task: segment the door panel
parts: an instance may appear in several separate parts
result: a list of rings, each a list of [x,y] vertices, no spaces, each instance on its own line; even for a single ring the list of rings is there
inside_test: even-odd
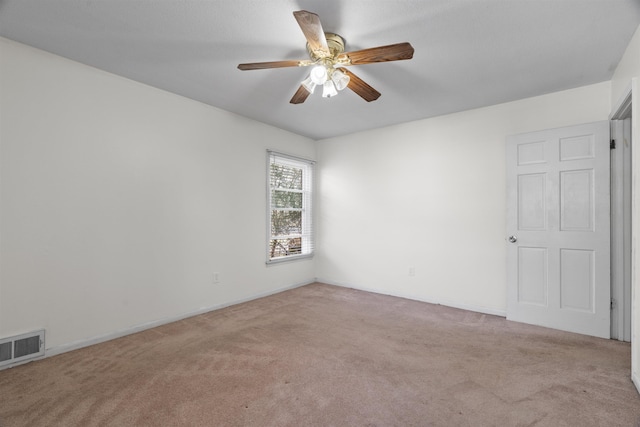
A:
[[[545,248],[518,247],[518,254],[519,271],[518,282],[518,302],[522,304],[532,304],[542,306],[547,306],[547,278],[548,274],[547,263],[547,252]]]
[[[546,174],[529,174],[518,176],[518,225],[520,230],[541,231],[546,229],[545,219],[546,205],[545,206],[546,194],[545,184],[546,182]]]
[[[593,274],[594,264],[594,251],[588,250],[560,249],[560,266],[561,275],[560,279],[561,297],[561,308],[566,309],[579,310],[591,313],[594,313],[593,297],[595,290],[595,286]]]
[[[594,223],[593,215],[595,210],[593,196],[594,191],[593,178],[593,169],[588,170],[566,171],[560,172],[560,231],[585,231],[590,232],[594,231],[593,225]]]
[[[560,138],[560,160],[563,161],[583,159],[594,158],[594,140],[593,135],[582,135],[574,137]]]
[[[544,141],[539,141],[535,142],[531,142],[520,144],[517,149],[518,155],[518,165],[524,165],[541,163],[545,163]]]
[[[507,241],[508,319],[607,338],[610,333],[610,255],[609,170],[609,123],[606,121],[512,136],[507,139],[507,232],[513,242]]]

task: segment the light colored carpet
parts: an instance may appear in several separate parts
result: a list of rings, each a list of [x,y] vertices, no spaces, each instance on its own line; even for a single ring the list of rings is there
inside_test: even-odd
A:
[[[87,348],[0,371],[0,426],[518,426],[640,426],[640,397],[630,381],[630,344],[509,322],[503,318],[322,284],[313,284],[265,298],[216,311]]]

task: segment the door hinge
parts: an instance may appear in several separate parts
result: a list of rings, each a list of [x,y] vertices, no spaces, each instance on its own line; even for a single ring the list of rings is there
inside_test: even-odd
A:
[[[611,140],[610,143],[610,149],[614,149],[616,148],[616,144],[615,140]]]
[[[610,303],[610,309],[612,310],[616,308],[617,308],[617,301],[613,298],[611,298]]]

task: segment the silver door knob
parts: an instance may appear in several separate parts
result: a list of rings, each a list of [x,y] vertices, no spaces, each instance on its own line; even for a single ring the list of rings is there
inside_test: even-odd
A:
[[[511,243],[513,243],[517,242],[517,237],[512,235],[508,237],[508,241]]]

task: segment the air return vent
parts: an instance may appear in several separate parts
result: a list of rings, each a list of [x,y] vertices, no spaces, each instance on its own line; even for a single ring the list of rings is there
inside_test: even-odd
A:
[[[0,367],[33,359],[44,355],[44,344],[45,330],[40,330],[33,332],[0,339]]]

